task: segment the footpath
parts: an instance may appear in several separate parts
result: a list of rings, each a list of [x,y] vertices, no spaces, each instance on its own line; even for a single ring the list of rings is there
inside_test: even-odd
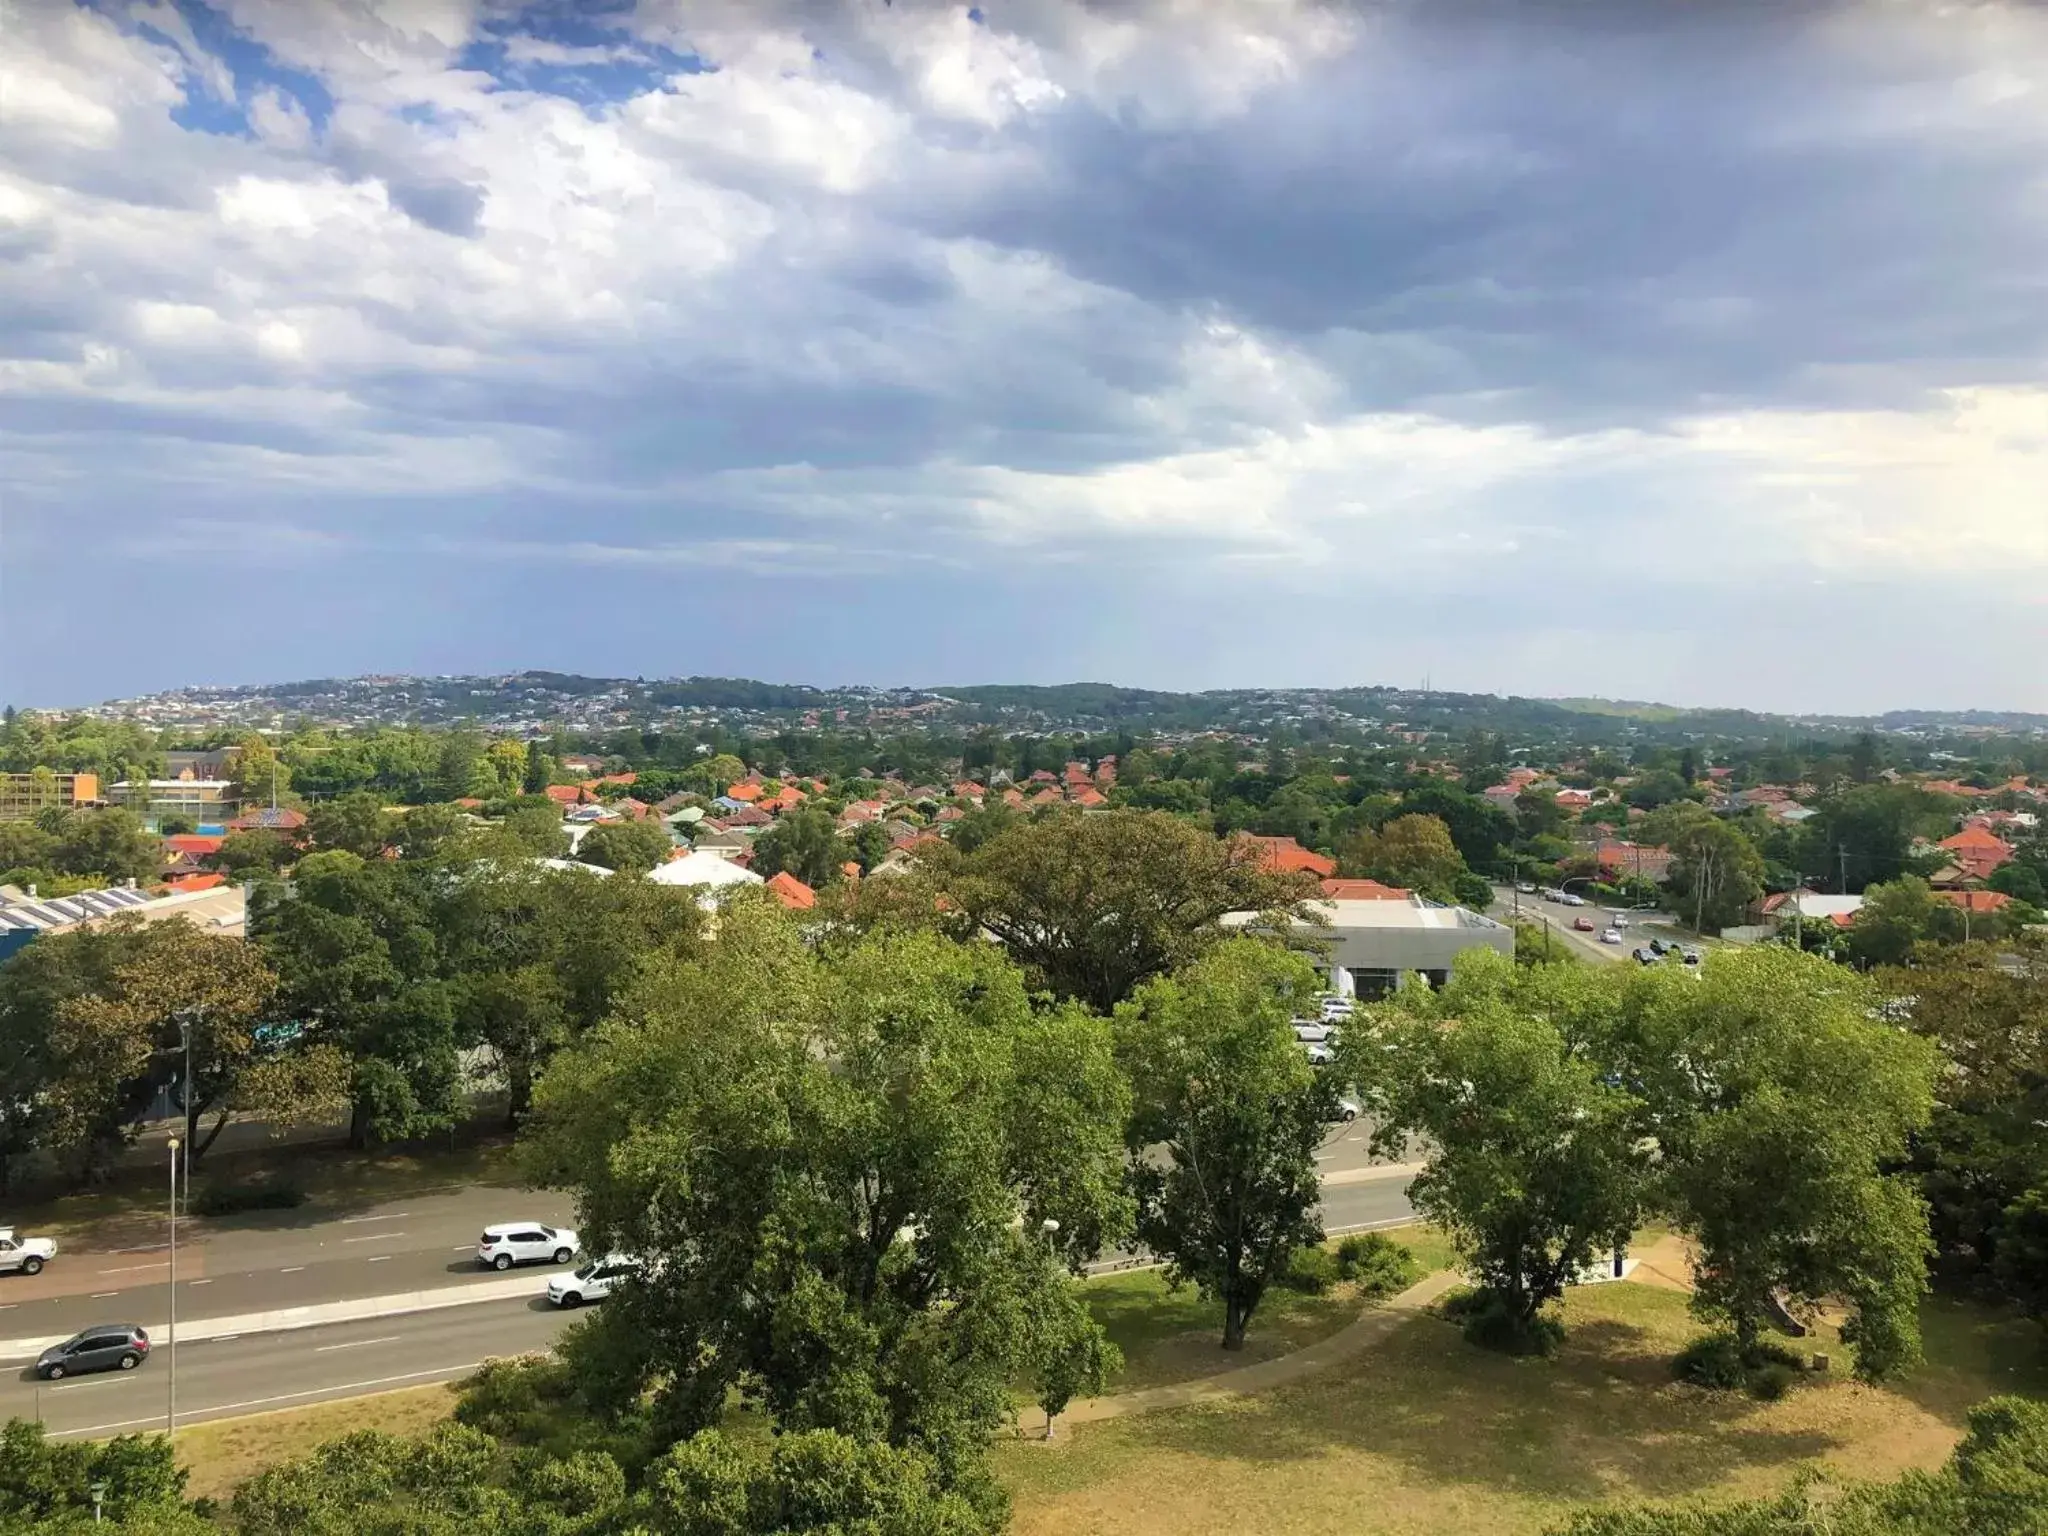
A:
[[[1314,1374],[1365,1350],[1462,1282],[1456,1271],[1439,1271],[1384,1302],[1369,1308],[1339,1332],[1287,1355],[1199,1379],[1130,1392],[1085,1399],[1070,1404],[1057,1421],[1068,1424],[1086,1423],[1222,1400],[1275,1388]],[[1018,1414],[1017,1432],[1021,1438],[1044,1439],[1044,1419],[1041,1410],[1027,1407]]]
[[[533,1298],[545,1294],[546,1276],[529,1271],[470,1283],[394,1295],[354,1298],[236,1315],[181,1321],[176,1328],[177,1342],[189,1343],[250,1333],[277,1332],[382,1317],[412,1314],[519,1297]],[[0,1363],[32,1360],[51,1344],[63,1342],[69,1335],[48,1337],[0,1339]],[[171,1341],[171,1327],[167,1319],[141,1323],[157,1347]]]

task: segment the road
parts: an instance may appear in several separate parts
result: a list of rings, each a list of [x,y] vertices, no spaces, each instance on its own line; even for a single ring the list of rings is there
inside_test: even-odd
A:
[[[483,1274],[473,1259],[478,1238],[486,1224],[529,1219],[555,1227],[573,1225],[571,1204],[560,1195],[477,1187],[413,1197],[332,1220],[302,1211],[180,1224],[178,1314],[186,1318],[238,1316],[264,1310],[362,1297],[399,1294],[473,1282]],[[168,1241],[108,1254],[64,1249],[40,1276],[0,1275],[0,1338],[59,1336],[102,1322],[150,1322],[168,1316]]]
[[[1624,931],[1625,942],[1619,946],[1599,943],[1598,931],[1587,933],[1574,930],[1571,923],[1579,917],[1588,917],[1600,928],[1605,929],[1614,911],[1589,904],[1581,907],[1571,907],[1543,900],[1539,895],[1523,893],[1519,897],[1521,914],[1528,920],[1547,925],[1553,942],[1562,944],[1573,952],[1598,962],[1611,963],[1627,959],[1634,945],[1632,932]],[[1495,885],[1495,906],[1490,914],[1502,920],[1512,920],[1518,899],[1514,886]],[[1632,924],[1642,914],[1629,913]]]
[[[487,1358],[548,1348],[568,1318],[542,1300],[552,1267],[532,1269],[533,1299],[498,1301],[276,1333],[245,1335],[178,1346],[178,1423],[265,1411],[462,1377]],[[208,1262],[256,1266],[203,1277],[213,1284],[190,1292],[180,1274],[181,1315],[218,1317],[285,1303],[278,1288],[292,1286],[297,1300],[332,1300],[395,1293],[406,1286],[473,1280],[479,1271],[461,1264],[451,1242],[438,1248],[427,1238],[460,1230],[473,1250],[480,1201],[499,1219],[535,1214],[536,1204],[505,1191],[469,1190],[457,1196],[411,1201],[402,1209],[296,1231],[217,1233],[204,1240]],[[0,1370],[0,1417],[38,1417],[58,1434],[110,1434],[162,1424],[170,1373],[162,1344],[140,1369],[45,1385],[17,1365]],[[1403,1172],[1369,1164],[1362,1125],[1337,1129],[1318,1155],[1326,1176],[1322,1217],[1332,1233],[1412,1220]],[[67,1331],[97,1321],[161,1317],[164,1283],[145,1280],[109,1294],[84,1293],[16,1303],[0,1319],[8,1336]],[[374,1227],[381,1240],[359,1246],[388,1250],[388,1262],[370,1266],[374,1254],[337,1251]],[[62,1278],[56,1266],[34,1281],[8,1277],[0,1292]],[[83,1321],[44,1328],[59,1312]],[[233,1305],[216,1305],[218,1295],[244,1298]],[[107,1276],[72,1276],[73,1284]],[[278,1258],[309,1261],[278,1266]]]

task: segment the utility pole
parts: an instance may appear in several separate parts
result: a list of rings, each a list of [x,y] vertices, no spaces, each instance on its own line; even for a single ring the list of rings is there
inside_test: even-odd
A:
[[[177,1242],[178,1158],[182,1139],[174,1133],[169,1140],[169,1177],[170,1181],[169,1228],[169,1321],[167,1335],[168,1367],[166,1429],[167,1438],[175,1434],[175,1413]]]

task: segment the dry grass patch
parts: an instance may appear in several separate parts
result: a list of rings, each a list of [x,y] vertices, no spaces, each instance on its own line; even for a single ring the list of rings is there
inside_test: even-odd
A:
[[[377,1430],[401,1436],[421,1435],[452,1414],[458,1397],[449,1384],[436,1384],[261,1414],[202,1423],[180,1430],[177,1437],[178,1460],[190,1471],[189,1496],[227,1499],[241,1482],[275,1464],[302,1456],[324,1441],[362,1430]]]
[[[1441,1319],[1418,1317],[1354,1360],[1287,1388],[1219,1404],[1078,1426],[1051,1447],[1021,1441],[1000,1446],[998,1465],[1015,1492],[1019,1536],[1085,1531],[1134,1535],[1343,1530],[1389,1536],[1455,1531],[1486,1536],[1541,1532],[1574,1508],[1611,1499],[1735,1498],[1776,1490],[1800,1465],[1819,1462],[1856,1477],[1939,1463],[1959,1435],[1961,1410],[1990,1391],[2019,1385],[1985,1381],[1968,1350],[1997,1351],[1965,1313],[1930,1318],[1931,1370],[1900,1390],[1873,1390],[1842,1379],[1805,1383],[1777,1404],[1700,1391],[1671,1380],[1670,1358],[1697,1330],[1680,1295],[1623,1282],[1575,1291],[1566,1302],[1567,1341],[1555,1360],[1515,1360],[1475,1350]]]

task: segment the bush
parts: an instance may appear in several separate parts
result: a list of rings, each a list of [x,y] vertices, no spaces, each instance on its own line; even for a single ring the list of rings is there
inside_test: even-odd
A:
[[[1373,1232],[1349,1235],[1339,1243],[1336,1253],[1338,1272],[1343,1279],[1356,1283],[1362,1295],[1375,1298],[1393,1295],[1413,1284],[1419,1276],[1419,1266],[1407,1248],[1382,1233]]]
[[[1737,1340],[1730,1333],[1712,1333],[1693,1340],[1674,1358],[1674,1373],[1679,1379],[1710,1390],[1734,1390],[1744,1385],[1748,1375]]]
[[[202,1186],[191,1202],[192,1213],[204,1216],[219,1216],[263,1210],[292,1209],[304,1204],[308,1197],[303,1189],[289,1180],[272,1178],[239,1183],[211,1182]]]
[[[1441,1303],[1444,1316],[1461,1324],[1465,1339],[1479,1347],[1516,1356],[1549,1356],[1563,1340],[1564,1326],[1553,1317],[1541,1315],[1527,1321],[1516,1315],[1499,1296],[1483,1288],[1469,1288],[1449,1293]]]
[[[1279,1282],[1289,1289],[1306,1294],[1321,1295],[1330,1290],[1340,1278],[1339,1258],[1321,1247],[1303,1247],[1295,1250],[1290,1256],[1287,1268]]]
[[[1793,1385],[1798,1374],[1797,1369],[1778,1362],[1771,1362],[1755,1370],[1749,1379],[1749,1389],[1754,1396],[1765,1401],[1775,1401],[1786,1395]]]
[[[1710,1390],[1729,1391],[1744,1388],[1769,1401],[1782,1396],[1803,1368],[1800,1358],[1777,1343],[1762,1339],[1745,1353],[1734,1335],[1723,1332],[1704,1335],[1686,1346],[1674,1359],[1674,1374],[1680,1379]]]

